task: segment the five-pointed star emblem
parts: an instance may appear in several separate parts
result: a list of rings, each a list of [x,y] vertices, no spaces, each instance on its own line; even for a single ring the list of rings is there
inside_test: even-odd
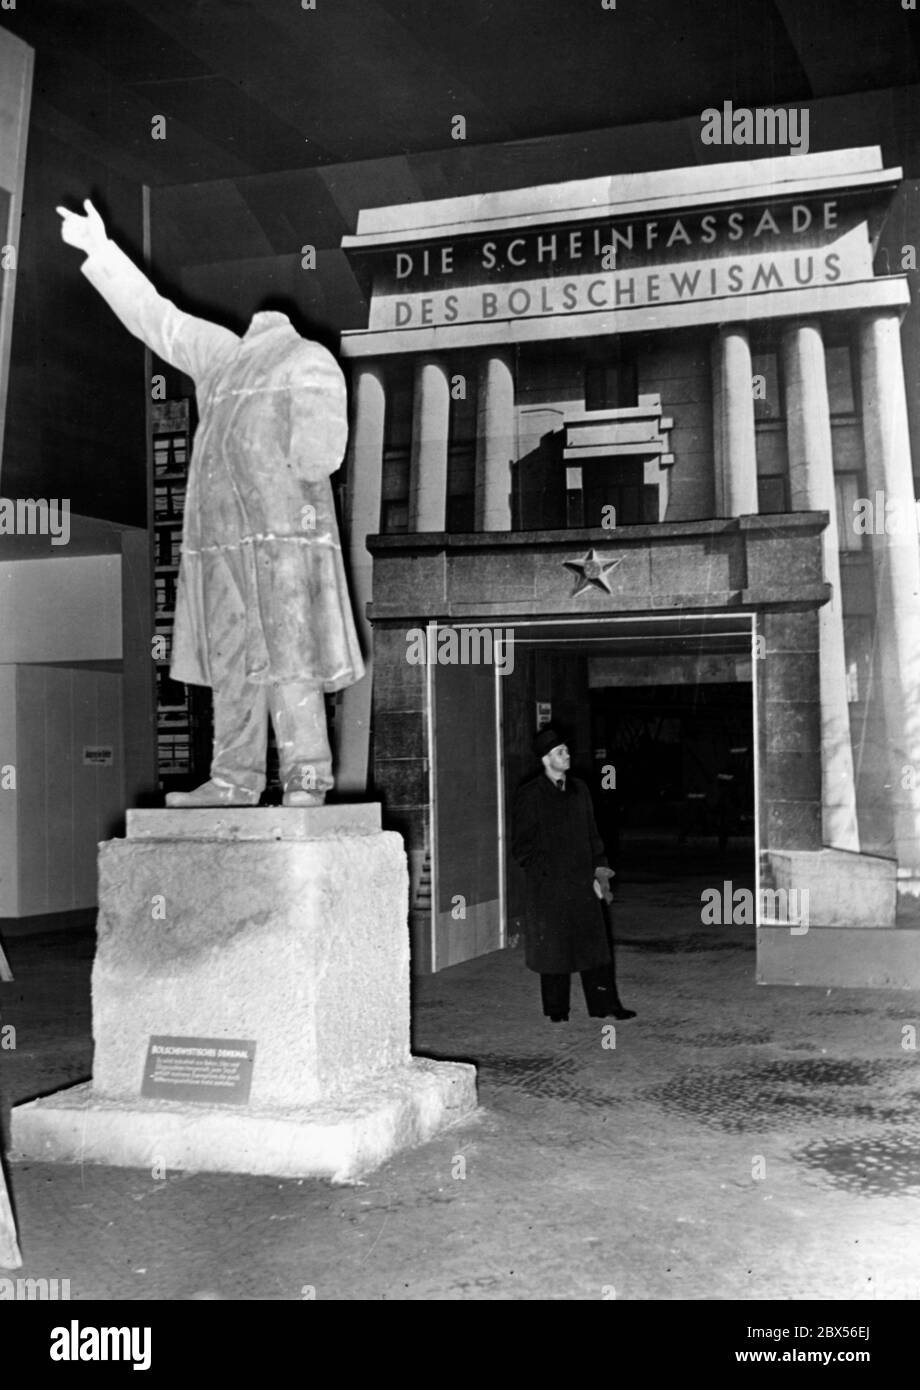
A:
[[[611,560],[601,560],[593,547],[581,560],[563,562],[565,567],[579,575],[579,581],[573,592],[573,597],[593,585],[609,593],[613,592],[605,575],[622,562],[622,557]]]

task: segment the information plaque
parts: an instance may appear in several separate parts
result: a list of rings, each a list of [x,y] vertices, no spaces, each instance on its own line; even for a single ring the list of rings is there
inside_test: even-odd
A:
[[[145,1097],[223,1106],[247,1104],[249,1098],[256,1045],[254,1041],[222,1038],[178,1037],[151,1035],[140,1094]]]

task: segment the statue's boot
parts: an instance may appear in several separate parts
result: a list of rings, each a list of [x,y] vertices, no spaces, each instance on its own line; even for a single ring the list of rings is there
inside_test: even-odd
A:
[[[171,792],[166,795],[166,805],[170,808],[218,807],[223,806],[256,806],[260,798],[260,792],[215,780],[209,780],[194,790],[187,792]]]
[[[323,806],[325,801],[325,790],[310,790],[306,789],[296,780],[286,785],[283,794],[283,805],[293,807],[312,807]]]

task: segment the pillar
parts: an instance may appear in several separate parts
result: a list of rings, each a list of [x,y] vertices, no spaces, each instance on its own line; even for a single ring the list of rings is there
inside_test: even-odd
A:
[[[514,454],[515,424],[514,378],[510,354],[503,351],[488,351],[481,361],[478,381],[477,412],[475,526],[477,531],[507,531],[511,529],[511,465]]]
[[[786,402],[788,452],[792,510],[826,510],[830,518],[822,538],[825,580],[831,585],[831,598],[818,612],[819,637],[822,797],[822,836],[825,846],[858,852],[859,840],[847,686],[838,533],[830,419],[823,338],[818,321],[792,322],[784,331],[782,343]]]
[[[721,517],[726,515],[723,493],[724,469],[722,438],[722,337],[718,333],[711,341],[712,436],[713,442],[713,486],[714,516]]]
[[[724,515],[732,517],[756,514],[758,510],[757,478],[751,353],[747,328],[741,324],[722,325],[719,336],[721,355],[721,427],[719,433],[723,463],[722,482],[722,499]]]
[[[446,524],[447,471],[449,432],[450,391],[448,374],[443,364],[437,359],[422,357],[417,362],[415,371],[412,436],[410,462],[409,531],[414,532],[444,532]]]
[[[386,400],[383,372],[378,364],[363,362],[355,366],[352,381],[352,419],[347,470],[347,534],[351,601],[367,670],[362,680],[342,692],[336,728],[336,787],[342,793],[362,794],[367,790],[372,688],[372,634],[366,611],[372,596],[372,558],[366,547],[366,536],[379,532]]]
[[[759,789],[762,868],[769,867],[771,852],[781,850],[820,851],[822,842],[819,670],[820,637],[815,609],[766,610],[757,615],[757,636],[763,656],[753,662],[759,714],[757,736],[760,765]]]
[[[868,496],[875,503],[883,500],[888,518],[898,517],[899,524],[890,535],[876,505],[871,541],[876,597],[876,621],[889,759],[889,778],[900,892],[920,899],[920,559],[898,312],[880,310],[864,316],[860,326],[861,389]]]

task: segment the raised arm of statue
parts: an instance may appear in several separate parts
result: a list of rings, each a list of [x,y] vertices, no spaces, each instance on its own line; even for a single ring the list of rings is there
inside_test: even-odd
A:
[[[215,360],[238,345],[240,339],[228,329],[183,312],[158,292],[144,274],[107,236],[102,219],[90,201],[85,200],[83,215],[60,206],[56,209],[62,219],[61,234],[65,243],[86,252],[86,259],[80,268],[129,331],[148,346],[157,356],[196,380],[214,366]]]

